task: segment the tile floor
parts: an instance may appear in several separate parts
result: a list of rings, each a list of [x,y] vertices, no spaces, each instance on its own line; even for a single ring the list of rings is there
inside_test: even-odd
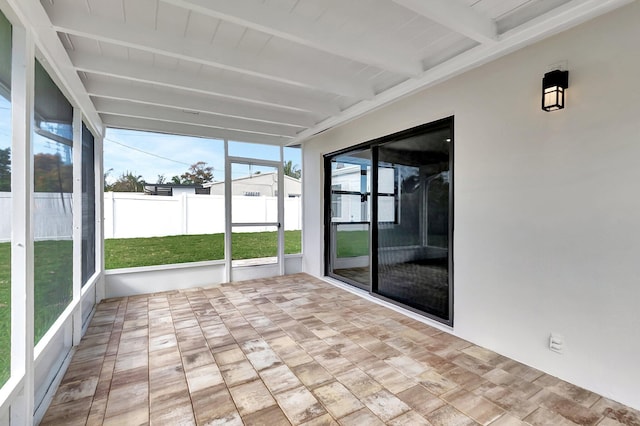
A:
[[[570,384],[370,302],[307,275],[299,274],[205,288],[107,300],[101,303],[43,420],[42,425],[243,425],[427,425],[561,425],[640,426],[640,413]]]

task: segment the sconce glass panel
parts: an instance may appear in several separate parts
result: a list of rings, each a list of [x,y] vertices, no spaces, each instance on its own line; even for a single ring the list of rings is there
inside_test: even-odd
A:
[[[548,88],[544,89],[543,102],[542,108],[546,111],[552,111],[564,108],[564,89],[559,86],[555,86]]]

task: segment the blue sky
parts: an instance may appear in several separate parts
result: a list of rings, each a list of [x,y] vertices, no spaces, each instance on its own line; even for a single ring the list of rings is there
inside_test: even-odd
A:
[[[221,181],[224,176],[224,147],[222,141],[180,136],[116,129],[107,129],[104,141],[104,170],[109,172],[107,180],[112,182],[124,173],[130,172],[136,175],[140,175],[148,182],[156,182],[159,175],[164,175],[167,181],[173,176],[183,174],[194,162],[203,161],[214,168],[214,178]]]
[[[224,144],[222,140],[218,140],[117,129],[107,129],[104,144],[104,170],[109,172],[107,181],[111,183],[124,173],[130,172],[136,175],[141,175],[146,182],[156,183],[159,175],[164,175],[168,182],[172,176],[183,174],[192,164],[202,160],[214,168],[214,180],[224,180]],[[278,160],[280,150],[275,146],[229,142],[229,154],[233,156]],[[11,146],[11,113],[9,101],[0,96],[0,150]],[[36,152],[56,153],[56,147],[44,143],[44,138],[36,137],[34,141]],[[292,160],[294,165],[301,166],[300,149],[285,148],[284,152],[285,160]],[[248,168],[234,167],[234,178],[248,174]],[[251,172],[260,171],[260,168],[253,167]]]
[[[145,181],[152,183],[157,181],[158,175],[164,175],[168,182],[172,176],[183,174],[192,164],[202,160],[214,168],[213,174],[216,181],[224,179],[224,144],[223,140],[218,140],[117,129],[108,129],[104,141],[104,167],[106,172],[111,169],[107,181],[112,182],[119,176],[128,171],[136,175],[141,175]],[[229,154],[233,156],[259,158],[273,160],[278,160],[279,154],[279,148],[274,146],[229,142]],[[300,169],[301,159],[299,149],[285,148],[284,152],[285,160],[292,160]],[[234,179],[248,173],[248,169],[234,168]],[[253,167],[252,171],[257,172],[260,168]]]
[[[11,106],[10,102],[0,95],[0,149],[11,147]],[[63,146],[55,142],[49,140],[37,134],[34,134],[33,139],[33,150],[34,154],[40,153],[53,154],[61,154],[63,158],[67,158],[67,156]]]

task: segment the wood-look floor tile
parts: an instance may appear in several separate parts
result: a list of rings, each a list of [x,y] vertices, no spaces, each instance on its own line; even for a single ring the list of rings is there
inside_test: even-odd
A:
[[[361,370],[359,369],[353,369],[335,376],[343,384],[355,395],[360,399],[382,390],[382,386],[372,378]]]
[[[314,361],[314,360],[309,354],[299,347],[294,347],[282,351],[278,353],[279,357],[291,368]]]
[[[335,418],[339,418],[347,415],[364,407],[364,405],[346,388],[339,382],[334,382],[315,388],[312,392],[324,406],[329,413]]]
[[[241,416],[245,416],[269,407],[276,404],[276,403],[270,393],[261,380],[257,380],[229,388],[230,393]]]
[[[421,415],[425,416],[446,404],[443,400],[439,398],[430,392],[422,385],[417,385],[397,394],[396,396]]]
[[[110,417],[105,417],[103,424],[105,426],[120,426],[124,425],[131,426],[143,426],[149,424],[149,414],[148,407],[144,406],[140,406],[138,407],[134,407],[127,411]]]
[[[292,423],[297,424],[303,423],[325,414],[325,410],[312,394],[305,387],[299,387],[276,395],[274,396],[287,417]]]
[[[596,425],[602,419],[602,415],[575,402],[554,393],[546,389],[544,389],[532,397],[531,401],[540,405],[550,410],[579,425]]]
[[[291,425],[287,418],[278,405],[274,405],[262,410],[254,412],[242,417],[244,424],[256,426],[287,426]]]
[[[390,357],[383,361],[396,369],[405,375],[409,377],[413,377],[418,376],[423,373],[428,369],[425,365],[405,355],[400,355],[402,356]]]
[[[124,371],[129,371],[138,368],[143,367],[147,367],[149,362],[149,357],[146,350],[133,353],[122,354],[118,353],[116,360],[115,368],[114,372],[116,373]]]
[[[71,400],[50,406],[40,424],[44,426],[69,425],[84,425],[87,421],[91,405],[92,396],[89,396],[84,398]]]
[[[311,420],[300,424],[300,426],[338,426],[338,424],[336,420],[330,415],[326,414],[315,418]]]
[[[640,426],[639,412],[452,335],[340,290],[305,274],[295,275],[107,300],[100,303],[43,420],[43,424],[204,424],[327,425],[336,423],[361,425],[392,424],[447,426],[481,424],[499,426],[522,425],[557,425]]]
[[[108,345],[108,339],[106,342],[102,342],[104,334],[98,335],[97,334],[98,338],[93,338],[96,343],[90,346],[88,344],[78,348],[75,353],[73,358],[75,362],[85,362],[90,361],[97,358],[104,357],[106,353]]]
[[[433,426],[473,426],[478,424],[476,422],[453,407],[449,405],[445,405],[445,406],[427,415],[426,418]]]
[[[107,402],[107,410],[105,416],[106,418],[115,416],[133,410],[137,410],[144,406],[147,411],[149,411],[149,391],[147,383],[139,383],[120,387],[112,387]]]
[[[274,394],[297,387],[303,385],[298,378],[287,365],[281,365],[268,369],[262,370],[259,374],[261,378],[270,391]]]
[[[219,367],[213,363],[211,364],[205,365],[186,371],[186,377],[190,393],[192,393],[224,383]]]
[[[479,346],[473,345],[468,347],[461,350],[461,352],[480,360],[488,365],[492,365],[492,362],[496,360],[499,356],[499,354]]]
[[[309,388],[315,387],[332,380],[333,376],[323,367],[318,362],[313,361],[306,364],[303,364],[292,368],[293,372],[303,384]]]
[[[121,334],[121,340],[125,340],[137,338],[142,337],[148,337],[149,332],[148,327],[144,326],[145,327],[135,328],[136,329],[123,330]]]
[[[547,387],[548,390],[573,401],[585,407],[590,407],[600,399],[599,395],[577,386],[561,380],[558,380],[553,386]]]
[[[246,352],[246,356],[255,369],[258,371],[264,370],[276,366],[284,364],[274,351],[269,348],[266,349],[247,353]]]
[[[236,409],[231,396],[225,385],[219,385],[219,386],[198,391],[191,395],[191,399],[195,416],[198,424],[226,424],[225,422],[231,423],[240,421],[240,416]]]
[[[431,369],[437,373],[442,374],[453,369],[458,367],[456,365],[441,357],[434,353],[425,350],[411,355],[414,359],[423,363]]]
[[[632,409],[619,403],[603,397],[591,407],[592,410],[605,417],[605,418],[615,420],[627,426],[640,426],[640,411]]]
[[[451,381],[455,383],[459,386],[467,390],[471,391],[477,388],[482,384],[486,382],[487,380],[480,376],[462,367],[457,367],[442,374],[442,376]]]
[[[540,407],[537,409],[523,420],[527,424],[534,426],[547,426],[551,425],[558,426],[574,426],[577,424],[570,421],[559,414],[543,407]]]
[[[499,364],[498,367],[527,381],[533,382],[538,378],[544,374],[541,371],[525,365],[513,360],[509,359],[502,364]]]
[[[89,361],[77,362],[73,359],[63,379],[63,382],[74,382],[80,380],[85,380],[93,377],[100,376],[105,358],[100,357]]]
[[[189,400],[187,402],[180,404],[172,404],[157,410],[151,410],[150,415],[150,425],[176,425],[187,426],[196,425],[193,408]]]
[[[355,365],[334,350],[330,349],[315,355],[314,359],[333,375],[339,374],[346,371],[354,369]]]
[[[517,418],[522,419],[526,417],[538,408],[537,404],[529,400],[523,398],[516,392],[509,388],[501,386],[497,386],[482,392],[480,394],[497,405],[510,413]],[[478,393],[477,389],[474,393]]]
[[[226,383],[229,387],[254,380],[258,378],[258,374],[251,364],[245,360],[234,363],[223,365],[220,366],[220,370]]]
[[[518,418],[513,416],[508,413],[506,413],[500,417],[489,425],[493,426],[527,426],[527,424]]]
[[[209,365],[215,363],[214,357],[209,349],[205,346],[200,348],[188,351],[181,351],[181,355],[183,366],[185,371],[190,371],[206,365]]]
[[[360,426],[364,425],[371,426],[384,426],[385,424],[372,412],[368,408],[364,408],[353,413],[338,420],[339,424],[345,426]]]
[[[387,425],[394,426],[431,426],[431,424],[423,417],[415,411],[410,411],[389,421]]]
[[[177,347],[177,339],[174,333],[164,334],[150,337],[149,342],[149,352],[152,352],[173,347]]]
[[[381,361],[378,362],[371,365],[366,366],[365,372],[369,375],[384,387],[393,393],[398,393],[410,388],[417,384],[417,381],[404,375],[394,368]]]
[[[99,378],[97,377],[91,377],[86,379],[62,383],[58,388],[51,404],[54,405],[91,397],[95,394]]]
[[[504,410],[481,396],[472,393],[463,389],[456,389],[440,397],[457,409],[473,419],[477,422],[483,425],[487,425],[500,417],[504,412]]]
[[[145,366],[141,367],[135,368],[127,370],[116,371],[112,374],[111,383],[111,387],[116,388],[136,384],[149,383],[149,378],[148,374],[149,370],[148,367]]]
[[[91,402],[91,406],[88,418],[87,419],[86,426],[98,426],[103,424],[104,418],[106,412],[107,398],[102,399],[95,399]]]
[[[610,418],[604,418],[600,423],[599,421],[598,426],[625,426],[626,424]]]
[[[231,346],[233,347],[228,347],[226,350],[218,352],[214,354],[215,361],[220,365],[224,365],[234,363],[245,360],[245,356],[242,350],[236,345]]]
[[[386,390],[383,390],[363,398],[362,401],[377,417],[384,421],[388,421],[410,410],[410,407],[401,400]]]

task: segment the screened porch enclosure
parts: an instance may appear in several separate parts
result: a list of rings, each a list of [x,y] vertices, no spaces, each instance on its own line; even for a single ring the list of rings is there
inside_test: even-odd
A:
[[[640,352],[637,271],[640,199],[634,196],[640,181],[638,127],[640,0],[373,0],[364,2],[305,0],[0,0],[0,426],[79,423],[212,422],[303,424],[307,421],[350,424],[579,424],[595,426],[634,426],[640,421],[637,356]],[[545,74],[570,72],[559,110],[541,109]],[[115,184],[131,183],[130,192]]]

